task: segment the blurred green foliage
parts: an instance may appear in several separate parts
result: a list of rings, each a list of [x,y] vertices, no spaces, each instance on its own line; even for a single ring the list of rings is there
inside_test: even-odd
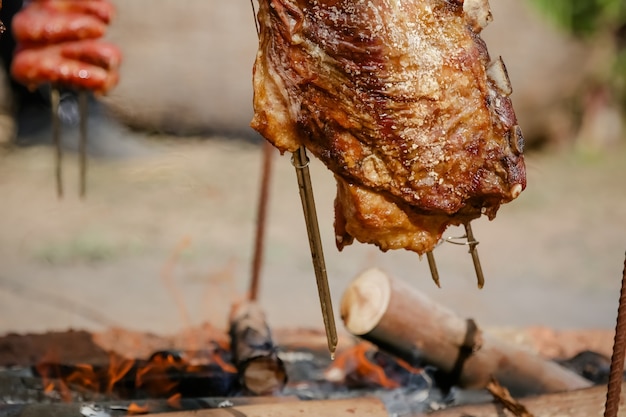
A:
[[[612,61],[609,65],[610,69],[604,82],[615,92],[615,96],[619,101],[622,108],[626,112],[626,0],[529,0],[538,10],[562,29],[575,36],[587,39],[600,39],[602,43],[608,40],[613,41],[615,54]]]
[[[528,0],[538,9],[562,28],[578,36],[589,36],[603,30],[607,30],[614,31],[626,24],[626,0]]]

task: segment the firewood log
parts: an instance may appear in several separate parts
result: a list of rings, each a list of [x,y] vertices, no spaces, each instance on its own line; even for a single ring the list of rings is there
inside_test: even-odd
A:
[[[449,375],[450,382],[465,388],[484,388],[493,376],[514,395],[524,394],[528,395],[572,390],[589,387],[591,382],[553,362],[544,359],[520,347],[505,343],[481,331],[473,320],[464,320],[450,310],[436,303],[408,284],[393,278],[378,269],[371,269],[364,272],[353,281],[342,298],[341,315],[346,327],[349,331],[410,362],[415,362],[418,358],[433,365]]]
[[[256,395],[266,395],[276,393],[284,387],[287,381],[287,376],[284,364],[277,354],[277,350],[272,340],[270,329],[266,322],[264,313],[258,304],[252,301],[244,301],[234,306],[231,312],[230,323],[231,348],[242,386],[249,392]]]
[[[538,417],[544,416],[557,417],[599,417],[603,415],[607,389],[607,385],[603,385],[590,388],[559,393],[549,394],[519,400],[532,414]],[[423,417],[509,417],[514,416],[509,411],[505,411],[501,405],[492,403],[488,404],[467,405],[454,407],[424,415]],[[626,407],[622,406],[618,413],[619,417],[626,417]],[[623,384],[621,393],[625,392],[626,388]],[[626,401],[623,393],[621,404]]]

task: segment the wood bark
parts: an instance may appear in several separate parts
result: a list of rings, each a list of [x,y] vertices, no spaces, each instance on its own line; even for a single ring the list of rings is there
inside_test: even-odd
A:
[[[239,374],[240,382],[247,392],[257,395],[268,395],[281,391],[287,381],[287,376],[284,364],[277,354],[277,350],[272,339],[270,329],[266,322],[264,312],[258,304],[252,301],[244,301],[234,306],[231,313],[230,322],[231,349],[233,354],[233,358]]]
[[[607,385],[603,385],[585,389],[544,395],[522,399],[518,401],[527,408],[529,412],[538,417],[599,417],[603,415],[607,389]],[[515,415],[505,410],[502,405],[491,403],[485,404],[469,405],[454,407],[420,416],[418,417],[510,417]],[[622,393],[621,406],[618,416],[626,417],[625,397]],[[626,389],[623,383],[622,392]]]
[[[420,360],[431,364],[449,375],[449,382],[465,388],[484,388],[493,377],[515,395],[523,394],[528,395],[572,390],[589,387],[591,383],[585,379],[553,362],[544,359],[518,346],[505,343],[481,331],[473,320],[465,320],[450,310],[436,303],[408,284],[393,278],[378,269],[370,269],[358,276],[344,293],[341,305],[341,315],[347,330],[412,363]]]
[[[284,417],[318,417],[322,416],[337,417],[388,417],[389,415],[382,401],[376,398],[365,397],[340,400],[303,401],[293,402],[286,402],[273,404],[255,405],[207,410],[199,410],[188,412],[165,413],[157,415],[161,417]]]

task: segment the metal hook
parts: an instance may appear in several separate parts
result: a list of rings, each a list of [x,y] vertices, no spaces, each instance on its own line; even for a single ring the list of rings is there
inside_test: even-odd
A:
[[[438,246],[442,241],[456,245],[469,246],[469,253],[471,254],[474,267],[477,278],[477,284],[479,289],[484,287],[484,276],[476,247],[480,242],[474,237],[470,222],[464,223],[466,234],[462,236],[447,237],[438,243]],[[435,265],[435,272],[433,272],[433,268],[431,262],[432,253],[428,253],[429,266],[431,266],[431,274],[436,283],[435,274],[438,280],[438,276]],[[434,257],[432,260],[432,264],[434,264]]]
[[[476,245],[481,243],[475,240],[469,241],[467,233],[466,235],[460,236],[454,236],[446,237],[444,240],[445,242],[450,243],[456,245],[465,246]]]
[[[471,222],[467,222],[464,226],[466,231],[467,241],[469,248],[469,253],[471,254],[477,278],[477,284],[479,289],[483,288],[484,284],[484,277],[478,253],[476,248],[479,242],[475,240],[470,223]]]
[[[304,162],[296,162],[295,157],[296,153],[300,151],[295,151],[297,152],[293,154],[292,155],[290,159],[291,160],[291,164],[297,169],[303,169],[308,167],[310,163],[310,160],[306,154],[304,154],[304,158],[305,158]],[[301,157],[298,158],[301,160]]]

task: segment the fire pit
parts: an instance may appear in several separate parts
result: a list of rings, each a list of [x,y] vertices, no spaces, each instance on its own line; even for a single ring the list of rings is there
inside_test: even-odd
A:
[[[199,334],[209,332],[200,349],[193,351],[177,349],[182,340],[168,339],[116,330],[94,335],[84,332],[49,333],[41,335],[8,335],[0,340],[0,345],[4,353],[0,375],[0,397],[4,405],[0,406],[0,416],[42,415],[77,416],[99,411],[110,415],[159,413],[186,410],[208,409],[227,406],[360,397],[376,395],[401,396],[406,405],[410,397],[415,410],[424,411],[435,403],[443,407],[443,397],[433,382],[429,371],[411,366],[377,350],[367,343],[356,344],[342,339],[343,348],[335,363],[331,362],[323,342],[323,333],[315,331],[282,331],[285,344],[276,351],[290,379],[280,390],[256,397],[243,385],[224,334],[207,327],[197,330]],[[150,345],[170,348],[154,351],[148,358],[130,359],[113,350],[107,352],[94,341],[128,338],[143,339],[134,352],[144,352]],[[49,352],[33,362],[33,357],[45,350]]]
[[[8,335],[0,339],[0,417],[39,416],[106,416],[173,413],[182,417],[202,409],[217,412],[223,407],[253,411],[250,415],[265,416],[272,410],[280,415],[322,415],[344,415],[348,410],[369,415],[464,415],[460,414],[442,414],[473,403],[490,404],[493,398],[487,391],[450,388],[438,369],[419,360],[410,363],[382,351],[369,343],[342,336],[336,361],[330,361],[323,332],[315,330],[282,329],[275,332],[276,347],[271,348],[284,368],[288,380],[271,392],[255,395],[243,383],[241,369],[235,362],[229,334],[207,325],[168,338],[116,329],[92,334],[82,331],[33,335]],[[560,363],[597,383],[607,383],[609,360],[601,354],[586,353]],[[603,398],[607,388],[600,386],[577,394]],[[562,404],[572,399],[564,393],[549,402]],[[544,336],[544,352],[558,347],[558,341],[547,344]],[[601,336],[610,344],[611,335],[607,332]],[[537,397],[545,405],[546,397]]]

